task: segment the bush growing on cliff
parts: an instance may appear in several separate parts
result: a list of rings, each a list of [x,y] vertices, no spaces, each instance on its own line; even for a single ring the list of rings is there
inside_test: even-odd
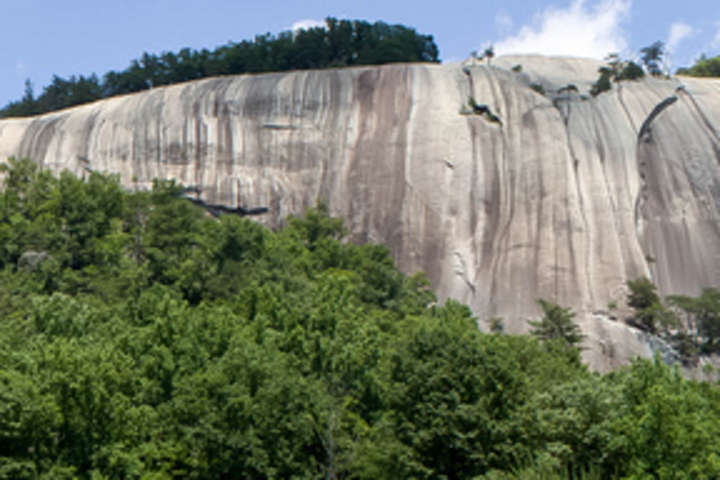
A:
[[[694,339],[696,345],[700,348],[703,353],[720,353],[720,291],[713,288],[705,288],[699,297],[694,297],[683,295],[676,295],[669,297],[670,302],[680,308],[686,317],[686,322],[691,332],[688,340]]]
[[[668,328],[676,326],[677,320],[673,313],[664,306],[660,297],[656,292],[657,288],[647,277],[642,277],[635,280],[628,281],[627,284],[629,291],[627,301],[629,306],[633,308],[635,312],[630,321],[636,326],[651,333],[657,334],[661,329],[666,332]]]
[[[574,348],[579,346],[584,337],[579,326],[574,322],[575,313],[568,308],[564,308],[556,304],[540,298],[538,302],[543,311],[543,316],[541,320],[529,322],[532,328],[531,334],[546,342],[560,342],[561,345],[567,348]]]
[[[590,92],[592,96],[596,96],[603,92],[608,91],[612,88],[612,82],[617,82],[635,80],[639,79],[645,76],[645,72],[639,65],[632,61],[623,60],[616,54],[610,54],[606,59],[608,63],[604,66],[600,67],[598,71],[599,76],[595,83],[591,86]]]
[[[662,336],[671,343],[678,352],[686,365],[696,365],[700,354],[720,354],[720,291],[714,288],[705,288],[699,296],[695,297],[687,295],[671,295],[666,298],[666,302],[658,295],[656,286],[648,279],[643,277],[629,282],[628,305],[634,309],[634,314],[629,320],[631,324],[648,332]]]
[[[538,83],[530,83],[530,88],[537,93],[541,95],[545,95],[545,89],[542,84]]]
[[[590,94],[594,97],[598,95],[603,92],[611,90],[612,86],[611,81],[612,75],[611,70],[605,67],[601,67],[599,70],[599,76],[595,83],[591,87]]]

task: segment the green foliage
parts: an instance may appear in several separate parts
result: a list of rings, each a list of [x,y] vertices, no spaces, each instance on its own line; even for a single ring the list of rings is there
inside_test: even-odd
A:
[[[720,393],[715,385],[688,382],[659,362],[639,361],[615,374],[592,375],[579,363],[576,345],[581,339],[570,310],[542,301],[545,318],[535,326],[540,337],[482,334],[468,307],[451,300],[439,307],[424,275],[406,277],[398,272],[387,249],[378,245],[354,245],[344,240],[346,229],[322,204],[274,232],[238,216],[214,219],[179,195],[181,188],[172,182],[156,182],[151,192],[124,192],[115,178],[94,174],[81,181],[66,172],[54,177],[27,160],[11,160],[5,168],[0,203],[0,479],[419,478],[716,478],[720,473]],[[698,299],[677,297],[676,304],[704,326],[700,338],[711,335],[718,293],[710,290]],[[653,286],[639,281],[633,303],[644,309],[658,302]]]
[[[615,81],[632,80],[636,80],[644,77],[645,74],[642,68],[634,62],[629,61],[624,64],[622,69],[616,77]]]
[[[607,65],[600,67],[598,71],[599,75],[597,80],[591,87],[590,93],[594,97],[606,91],[611,90],[613,81],[616,82],[636,80],[643,78],[645,75],[645,71],[639,65],[632,61],[625,60],[621,60],[617,54],[610,54],[607,58]]]
[[[563,308],[558,305],[540,298],[537,303],[542,307],[544,317],[539,321],[531,321],[529,322],[532,327],[531,333],[543,341],[548,342],[558,342],[566,348],[578,347],[584,337],[579,326],[574,321],[575,313],[568,308]]]
[[[19,101],[9,103],[0,112],[0,117],[27,116],[56,110],[104,98],[207,77],[221,75],[339,67],[345,66],[382,64],[394,62],[438,62],[438,49],[431,35],[423,35],[404,25],[390,25],[379,21],[371,24],[361,20],[339,20],[329,17],[324,27],[301,30],[294,32],[286,31],[276,35],[257,35],[254,39],[228,43],[211,51],[185,48],[176,53],[164,52],[159,55],[144,53],[123,71],[110,71],[100,80],[95,76],[73,76],[66,80],[55,75],[52,81],[36,98],[28,81],[25,96]]]
[[[488,64],[489,66],[493,57],[494,59],[495,54],[494,47],[495,46],[491,45],[484,50],[483,54],[483,58],[487,59]]]
[[[634,478],[716,478],[720,473],[720,449],[715,441],[720,425],[717,421],[719,392],[717,388],[684,380],[676,370],[664,365],[658,360],[652,361],[645,360],[636,362],[618,374],[617,382],[621,389],[617,413],[612,416],[612,447],[616,449],[615,462],[625,474]]]
[[[694,297],[679,295],[669,297],[670,302],[681,309],[685,314],[686,318],[686,322],[689,327],[690,331],[695,333],[695,342],[704,353],[720,353],[720,291],[713,288],[708,288],[703,290],[700,296]],[[692,336],[686,333],[687,340],[691,340]]]
[[[530,86],[531,89],[541,95],[545,95],[545,90],[542,84],[536,83],[532,83]]]
[[[665,331],[669,328],[677,325],[677,319],[674,314],[663,305],[659,296],[656,292],[656,287],[646,276],[635,280],[628,281],[627,284],[629,291],[627,301],[629,306],[633,308],[635,312],[633,316],[630,320],[632,324],[651,333],[656,334],[661,330]]]
[[[627,299],[628,305],[636,310],[642,310],[650,307],[654,304],[660,302],[660,296],[656,293],[657,287],[646,277],[642,277],[635,280],[628,281],[627,284],[629,291]]]
[[[697,77],[720,77],[720,55],[709,58],[703,54],[696,62],[695,64],[688,68],[684,68],[678,69],[677,74],[680,75],[685,75]]]
[[[611,82],[612,76],[612,72],[609,68],[605,67],[601,67],[599,70],[599,76],[595,83],[591,87],[590,93],[593,97],[597,96],[601,93],[611,90],[612,86]]]
[[[488,121],[492,123],[496,123],[502,126],[502,121],[497,115],[493,113],[488,105],[482,104],[477,103],[474,97],[469,96],[467,105],[469,108],[469,114],[470,113],[484,117]],[[461,111],[461,113],[468,113],[465,111]]]
[[[662,63],[665,53],[664,43],[661,41],[657,41],[652,44],[641,49],[641,59],[649,74],[656,76],[660,76],[663,74]]]
[[[489,321],[490,327],[490,331],[493,333],[503,333],[505,329],[504,320],[500,317],[492,317]]]

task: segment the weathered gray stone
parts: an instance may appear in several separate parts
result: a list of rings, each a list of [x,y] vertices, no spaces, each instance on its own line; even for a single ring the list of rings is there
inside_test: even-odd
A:
[[[585,95],[597,75],[598,62],[580,58],[498,57],[491,66],[400,64],[383,66],[213,78],[115,98],[35,118],[0,121],[0,158],[23,154],[55,170],[68,168],[82,175],[82,158],[88,158],[93,169],[118,173],[129,188],[147,188],[154,177],[175,178],[187,185],[201,185],[204,199],[229,205],[268,206],[271,212],[261,220],[271,226],[279,225],[284,217],[323,200],[346,221],[354,240],[386,242],[404,272],[426,271],[440,295],[468,303],[481,319],[502,315],[509,332],[526,331],[526,320],[540,313],[535,300],[544,297],[574,308],[588,337],[587,359],[593,368],[610,369],[636,355],[651,356],[651,346],[627,325],[591,315],[611,302],[624,303],[626,280],[648,274],[664,293],[697,293],[702,286],[720,284],[720,135],[720,79],[651,79],[624,83],[594,99]],[[488,121],[488,116],[460,114],[470,96],[500,118],[501,123]],[[529,88],[532,82],[544,85],[544,97]],[[651,120],[646,122],[658,105],[675,95]],[[569,84],[577,85],[578,93],[561,89]],[[510,71],[521,63],[522,73]]]

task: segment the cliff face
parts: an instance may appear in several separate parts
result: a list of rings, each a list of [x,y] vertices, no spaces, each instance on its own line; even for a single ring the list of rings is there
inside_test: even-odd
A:
[[[0,157],[28,156],[50,168],[80,171],[86,158],[94,170],[120,173],[124,185],[145,189],[155,177],[176,178],[185,185],[201,185],[205,200],[233,205],[270,207],[262,221],[272,226],[322,199],[345,220],[354,240],[381,242],[389,245],[402,271],[425,270],[442,298],[453,297],[469,304],[481,319],[502,315],[510,331],[526,330],[526,320],[539,314],[535,299],[543,297],[574,308],[589,339],[586,358],[594,368],[605,369],[652,351],[645,336],[600,312],[611,302],[624,303],[626,280],[648,275],[664,293],[698,293],[701,286],[720,285],[720,80],[660,79],[626,82],[593,99],[585,96],[600,64],[590,60],[528,57],[500,57],[491,65],[404,65],[214,78],[116,98],[35,118],[0,121]],[[470,95],[500,119],[470,113],[466,105]],[[529,86],[536,82],[548,92],[541,96]]]

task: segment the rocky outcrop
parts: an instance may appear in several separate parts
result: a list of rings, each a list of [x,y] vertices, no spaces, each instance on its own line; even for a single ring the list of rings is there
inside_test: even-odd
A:
[[[598,63],[591,60],[527,56],[496,58],[492,66],[411,64],[214,78],[128,95],[35,118],[0,121],[0,159],[13,155],[28,156],[54,170],[67,168],[81,174],[86,160],[96,170],[118,173],[128,188],[147,188],[154,177],[173,177],[187,185],[201,185],[205,201],[233,206],[268,206],[270,212],[260,220],[273,227],[321,199],[345,219],[355,241],[382,242],[389,245],[402,271],[425,270],[442,298],[453,297],[469,304],[481,319],[502,315],[510,331],[525,331],[528,319],[540,313],[534,300],[543,297],[574,308],[589,339],[586,358],[594,368],[607,369],[627,361],[633,355],[651,355],[651,343],[631,328],[600,313],[611,302],[624,303],[626,280],[648,274],[664,293],[697,293],[702,286],[720,285],[720,80],[654,79],[623,83],[593,99],[584,94],[597,76]],[[469,96],[500,120],[467,112]]]

